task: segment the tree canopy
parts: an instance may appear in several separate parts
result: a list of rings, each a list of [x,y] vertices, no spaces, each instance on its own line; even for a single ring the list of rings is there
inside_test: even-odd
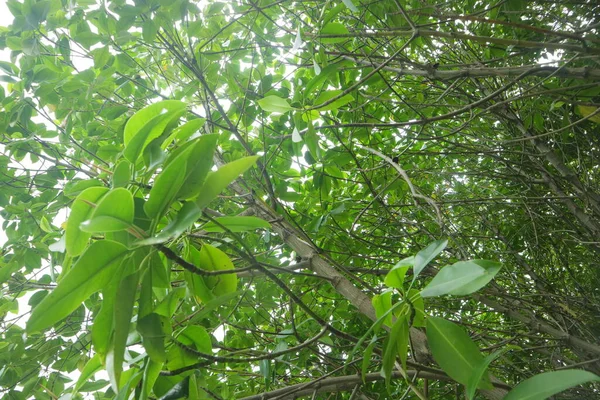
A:
[[[353,0],[304,1],[272,0],[196,1],[186,0],[6,0],[14,23],[0,30],[0,45],[10,57],[0,62],[0,216],[5,237],[0,256],[0,389],[8,399],[248,399],[476,399],[597,398],[600,390],[600,241],[600,8],[594,0],[501,0],[497,1]]]

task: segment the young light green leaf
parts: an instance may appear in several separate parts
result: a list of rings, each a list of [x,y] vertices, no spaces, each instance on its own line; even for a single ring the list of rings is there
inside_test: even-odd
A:
[[[129,250],[120,243],[104,240],[93,243],[63,278],[55,289],[34,308],[27,324],[27,332],[34,332],[42,331],[67,316],[92,294],[103,288],[113,277],[115,271],[119,266],[123,257]]]
[[[177,194],[186,178],[186,166],[193,147],[188,147],[185,151],[180,154],[170,163],[166,167],[156,178],[153,186],[150,192],[148,200],[143,207],[148,217],[156,220],[160,218],[175,199]]]
[[[213,200],[233,181],[241,174],[255,164],[259,156],[249,156],[231,162],[222,166],[216,171],[209,174],[206,179],[199,195],[196,200],[196,204],[200,210],[205,207]]]
[[[400,261],[391,269],[385,277],[384,282],[386,286],[398,289],[402,289],[403,287],[405,276],[409,268],[413,265],[414,261],[414,257],[411,256]]]
[[[277,96],[273,95],[269,95],[258,101],[259,106],[265,111],[275,113],[280,113],[282,114],[295,109],[295,108],[290,105],[287,100]]]
[[[483,357],[476,345],[461,327],[447,320],[437,317],[427,317],[427,336],[432,354],[435,360],[446,373],[452,378],[463,385],[467,385],[471,377],[477,368],[483,361]],[[488,376],[484,376],[479,385],[480,388],[490,388],[491,386]]]
[[[69,255],[74,257],[82,253],[86,247],[91,236],[91,234],[80,230],[80,224],[84,221],[90,218],[96,204],[100,199],[108,193],[109,189],[104,187],[89,187],[81,192],[77,197],[73,203],[70,214],[68,218],[65,231],[66,239],[66,250]]]
[[[208,222],[201,228],[208,232],[224,232],[222,226],[233,232],[241,232],[259,229],[268,229],[272,227],[268,222],[260,218],[253,216],[235,216],[231,217],[220,217],[214,218],[215,222]]]
[[[421,297],[430,297],[448,294],[453,295],[467,295],[476,291],[491,281],[501,268],[502,263],[484,260],[460,261],[452,265],[443,267],[433,279],[421,292]]]
[[[316,110],[322,112],[324,111],[335,110],[354,100],[353,96],[349,94],[344,95],[338,98],[331,103],[321,106],[320,105],[340,95],[344,92],[341,90],[329,90],[321,93],[314,102],[314,106]]]
[[[437,240],[432,243],[422,250],[417,253],[414,259],[413,270],[414,271],[413,278],[413,283],[418,276],[427,265],[447,246],[448,240]]]
[[[195,198],[200,192],[205,179],[213,164],[213,157],[217,144],[218,135],[213,134],[205,135],[198,138],[196,143],[190,151],[190,155],[188,156],[185,171],[185,179],[176,197],[182,199],[188,199]]]
[[[206,329],[198,325],[189,325],[183,329],[177,337],[176,339],[185,345],[193,347],[200,352],[207,354],[212,354],[212,342],[210,336],[206,330]]]
[[[520,383],[508,393],[504,400],[543,400],[548,398],[553,395],[575,386],[590,382],[600,382],[600,377],[588,371],[570,369],[572,370],[564,370],[542,373],[534,376]]]

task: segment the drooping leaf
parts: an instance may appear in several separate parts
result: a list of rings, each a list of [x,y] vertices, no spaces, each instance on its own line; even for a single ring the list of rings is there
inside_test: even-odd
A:
[[[27,331],[32,332],[41,331],[64,318],[72,312],[85,300],[92,294],[102,289],[112,278],[115,271],[119,266],[123,257],[128,252],[127,248],[119,243],[106,240],[93,243],[64,277],[56,288],[35,307],[27,323]]]
[[[467,385],[471,377],[484,359],[476,345],[461,327],[447,320],[437,317],[427,317],[427,337],[432,354],[435,360],[440,366],[451,378],[464,385]],[[492,387],[488,377],[484,375],[478,387],[488,389]]]

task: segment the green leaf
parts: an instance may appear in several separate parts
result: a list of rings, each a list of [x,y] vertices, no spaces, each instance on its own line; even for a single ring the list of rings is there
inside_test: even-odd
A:
[[[510,350],[519,347],[515,346],[508,346],[505,348],[497,351],[487,356],[480,365],[477,366],[469,381],[467,385],[466,384],[467,399],[470,400],[474,399],[477,388],[489,366],[494,360],[504,353]]]
[[[371,360],[371,356],[379,338],[375,335],[374,335],[369,344],[365,350],[362,356],[363,358],[361,368],[361,374],[363,382],[364,383],[366,383],[366,380],[365,380]]]
[[[80,388],[91,378],[95,375],[94,374],[102,368],[102,361],[99,355],[95,354],[92,358],[88,360],[82,371],[76,383],[73,388],[72,392],[73,394],[77,393]]]
[[[125,187],[131,182],[132,178],[132,163],[125,159],[121,159],[116,165],[113,172],[113,177],[112,182],[113,188]]]
[[[41,331],[66,317],[78,307],[92,294],[100,290],[108,284],[120,264],[123,257],[128,251],[126,247],[116,242],[106,240],[93,243],[63,278],[55,289],[35,307],[27,323],[27,332],[34,332]]]
[[[296,109],[290,105],[287,100],[277,96],[273,95],[269,95],[258,101],[259,106],[265,111],[275,113],[279,113],[283,114],[287,112]]]
[[[343,93],[343,90],[329,90],[321,93],[314,102],[314,107],[319,111],[324,111],[335,110],[354,100],[353,96],[349,94],[343,96],[329,104],[325,105],[321,107],[320,105],[338,96]]]
[[[391,329],[385,344],[382,365],[382,373],[385,378],[386,384],[388,388],[391,381],[392,372],[395,364],[396,356],[400,356],[403,368],[406,368],[406,364],[408,345],[409,326],[408,325],[407,317],[404,313],[396,320]]]
[[[432,354],[435,360],[440,366],[451,378],[464,385],[467,385],[471,377],[475,372],[477,368],[483,361],[483,357],[480,353],[476,345],[461,327],[445,319],[436,317],[427,317],[427,337]],[[486,389],[492,387],[488,377],[484,376],[478,387]]]
[[[95,204],[103,198],[110,190],[104,187],[90,187],[81,192],[77,197],[73,203],[70,214],[68,218],[65,231],[66,239],[66,250],[69,255],[73,257],[82,253],[86,247],[91,236],[91,234],[80,230],[80,224],[86,220],[89,219],[94,210]]]
[[[386,286],[398,289],[402,289],[403,287],[405,276],[408,270],[414,263],[414,257],[408,257],[398,262],[388,273],[385,278],[384,282]]]
[[[320,33],[322,35],[346,35],[350,33],[344,24],[337,22],[330,22],[323,27]],[[347,40],[347,37],[334,37],[326,38],[321,38],[321,42],[325,44],[333,44],[343,42]]]
[[[421,297],[430,297],[448,294],[453,295],[468,295],[478,290],[491,281],[501,268],[501,263],[485,260],[460,261],[452,265],[443,267],[433,279],[421,292]]]
[[[212,342],[211,338],[206,329],[198,325],[188,325],[179,334],[176,339],[185,345],[193,347],[200,352],[207,354],[212,354]]]
[[[142,389],[140,395],[139,400],[147,400],[158,377],[159,377],[161,369],[163,364],[155,362],[152,359],[148,358],[146,364],[144,368],[143,381]]]
[[[236,273],[213,276],[202,276],[186,272],[186,280],[192,292],[197,296],[199,300],[206,303],[211,301],[216,297],[222,296],[236,291],[237,287],[237,277]],[[199,252],[192,245],[188,246],[187,260],[198,267],[208,271],[234,270],[234,266],[227,254],[215,247],[204,244]]]
[[[186,151],[178,155],[177,158],[167,165],[163,171],[156,177],[154,184],[150,192],[148,200],[144,205],[144,209],[148,217],[157,220],[164,214],[168,207],[175,199],[186,177],[185,171],[189,156],[193,147],[189,147]]]
[[[440,253],[444,250],[447,245],[448,241],[446,240],[437,240],[432,243],[422,250],[417,253],[414,259],[413,269],[414,273],[413,278],[413,283],[418,276],[427,265]]]
[[[208,232],[222,232],[226,231],[220,226],[222,226],[233,232],[242,232],[259,229],[268,229],[272,227],[268,222],[260,218],[252,216],[236,216],[232,217],[220,217],[214,218],[214,222],[209,222],[202,226],[202,229]]]
[[[185,170],[185,179],[176,197],[187,200],[197,197],[201,190],[206,177],[213,164],[213,157],[217,144],[218,135],[214,134],[201,136],[190,151]]]
[[[232,182],[239,176],[255,164],[259,156],[249,156],[231,162],[220,167],[217,171],[210,173],[207,177],[200,193],[196,200],[196,204],[199,209],[203,209],[213,200]]]
[[[600,377],[590,372],[582,370],[561,370],[557,371],[547,372],[536,375],[520,383],[508,393],[504,400],[541,400],[546,399],[553,395],[575,386],[590,382],[600,382]]]

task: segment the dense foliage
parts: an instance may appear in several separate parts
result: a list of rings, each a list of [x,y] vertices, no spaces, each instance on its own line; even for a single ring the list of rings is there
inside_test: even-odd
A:
[[[558,398],[594,398],[599,395],[600,353],[600,241],[600,7],[592,0],[501,0],[497,1],[353,0],[303,1],[273,0],[206,1],[176,0],[6,0],[14,23],[0,30],[0,45],[11,57],[0,62],[0,216],[5,237],[0,260],[0,387],[5,398],[291,399],[296,397],[353,399]]]

